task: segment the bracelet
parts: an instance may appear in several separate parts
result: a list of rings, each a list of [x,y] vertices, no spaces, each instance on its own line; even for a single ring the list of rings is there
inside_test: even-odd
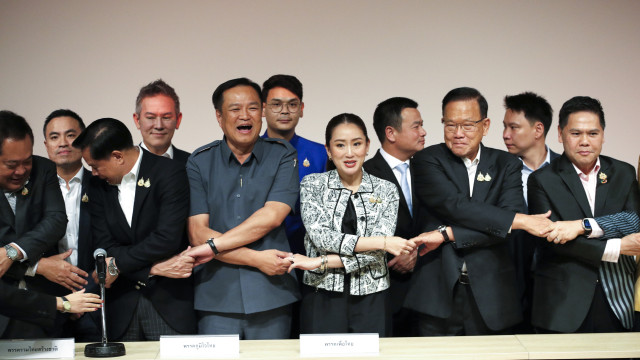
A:
[[[383,251],[385,252],[387,251],[386,246],[386,244],[387,236],[384,236],[384,238]]]
[[[219,252],[213,240],[214,240],[214,238],[210,238],[206,241],[212,250],[214,254],[214,256],[219,254]]]
[[[321,264],[319,269],[321,272],[325,272],[327,267],[327,255],[321,255]]]

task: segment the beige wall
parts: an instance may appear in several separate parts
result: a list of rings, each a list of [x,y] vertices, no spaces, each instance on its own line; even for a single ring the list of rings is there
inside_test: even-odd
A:
[[[338,1],[149,1],[25,1],[1,0],[0,6],[0,108],[12,110],[26,117],[36,131],[36,154],[46,155],[40,127],[47,114],[57,108],[72,108],[89,122],[100,117],[113,117],[123,120],[135,131],[131,116],[138,88],[160,76],[175,87],[182,101],[183,123],[174,140],[175,145],[190,151],[221,136],[210,99],[213,89],[224,80],[245,75],[260,84],[273,73],[296,74],[305,85],[305,115],[297,132],[321,143],[327,119],[341,112],[354,112],[370,123],[375,104],[391,96],[408,96],[419,102],[425,124],[428,145],[442,141],[440,102],[446,91],[459,86],[475,86],[487,97],[492,126],[484,144],[502,149],[502,96],[529,90],[545,95],[555,109],[554,126],[547,141],[553,150],[562,151],[556,135],[557,112],[564,101],[575,95],[589,95],[602,100],[608,122],[604,153],[636,165],[640,148],[636,139],[640,129],[637,107],[640,49],[640,1],[372,1],[360,0]],[[372,150],[379,147],[371,125]]]

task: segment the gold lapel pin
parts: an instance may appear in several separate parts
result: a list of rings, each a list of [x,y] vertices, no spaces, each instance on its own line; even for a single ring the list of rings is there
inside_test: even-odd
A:
[[[141,178],[140,178],[137,184],[139,186],[144,186],[145,182],[143,177]]]
[[[481,182],[485,181],[485,177],[484,176],[480,171],[477,176],[477,181]]]
[[[484,180],[488,182],[489,180],[490,182],[492,178],[491,178],[489,174],[487,174],[484,176]]]
[[[144,186],[145,188],[149,188],[151,184],[150,182],[150,178],[145,181],[147,182],[144,182]]]
[[[605,173],[601,172],[600,171],[599,177],[600,181],[602,184],[607,183],[608,179],[607,175]]]
[[[89,199],[86,193],[82,196],[81,201],[84,203],[88,203],[89,201]]]
[[[29,190],[25,187],[24,187],[21,192],[22,195],[25,196],[29,194]]]
[[[369,197],[369,202],[372,203],[376,203],[376,199],[372,197]]]
[[[306,167],[310,167],[310,163],[308,159],[306,157],[303,162],[303,166]]]

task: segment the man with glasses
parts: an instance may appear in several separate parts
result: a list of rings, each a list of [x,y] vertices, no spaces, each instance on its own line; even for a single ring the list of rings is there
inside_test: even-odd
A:
[[[487,116],[488,105],[485,99],[475,88],[457,88],[449,92],[442,101],[444,133],[445,143],[431,146],[417,153],[413,159],[415,192],[421,206],[421,221],[424,233],[414,239],[425,244],[407,296],[406,305],[419,313],[418,320],[419,333],[423,336],[509,334],[510,328],[522,320],[521,308],[517,293],[515,272],[507,244],[511,229],[521,229],[538,234],[549,225],[548,214],[531,216],[518,213],[524,206],[521,181],[521,163],[518,158],[503,151],[484,147],[480,141],[489,132],[490,120]]]
[[[185,165],[190,153],[179,149],[172,145],[172,140],[174,133],[179,127],[182,117],[180,110],[180,105],[179,98],[173,88],[161,79],[158,79],[141,88],[136,100],[136,108],[133,117],[136,127],[140,130],[143,140],[140,145],[143,149],[147,150],[156,155],[174,159]]]

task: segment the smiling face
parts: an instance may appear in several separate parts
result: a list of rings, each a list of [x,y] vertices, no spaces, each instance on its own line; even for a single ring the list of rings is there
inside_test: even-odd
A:
[[[292,92],[282,87],[276,87],[268,91],[266,102],[263,105],[263,114],[266,120],[267,124],[269,130],[283,136],[294,132],[299,120],[303,115],[304,103]],[[278,106],[282,107],[280,111],[275,112],[271,109]]]
[[[558,128],[558,139],[563,144],[564,150],[564,154],[568,157],[570,161],[584,173],[589,173],[594,167],[601,152],[604,141],[604,130],[601,125],[598,115],[594,113],[585,111],[569,114],[567,123],[563,129]]]
[[[14,139],[8,138],[3,141],[2,145],[2,152],[0,155],[0,189],[11,192],[18,190],[23,186],[29,178],[32,167],[32,153],[33,143],[30,137],[28,135],[23,139]]]
[[[47,124],[45,131],[45,139],[44,143],[48,154],[49,159],[53,161],[57,167],[62,168],[68,167],[71,168],[79,168],[81,164],[82,153],[79,149],[72,146],[73,142],[82,131],[77,120],[71,117],[65,116],[54,118]]]
[[[445,107],[442,120],[445,126],[445,144],[456,156],[469,159],[474,160],[478,152],[483,137],[488,133],[490,122],[488,118],[483,119],[481,115],[479,104],[474,98],[470,100],[454,101],[448,103]],[[454,130],[450,132],[447,130],[448,126]],[[466,127],[471,131],[465,131],[464,127]]]
[[[364,133],[357,125],[350,123],[344,123],[335,127],[333,131],[327,153],[336,167],[338,173],[342,179],[350,180],[362,175],[362,168],[367,153],[369,149],[369,143]]]
[[[260,97],[253,87],[241,85],[226,90],[223,94],[223,103],[220,110],[216,110],[216,116],[219,124],[225,136],[228,145],[234,153],[250,151],[257,140],[259,136],[261,128],[261,119],[262,111]]]
[[[144,98],[141,102],[141,113],[133,115],[136,126],[141,132],[144,144],[154,153],[158,155],[163,155],[171,144],[172,138],[176,129],[178,129],[181,121],[182,113],[177,114],[174,101],[169,97],[165,95],[157,95]]]

